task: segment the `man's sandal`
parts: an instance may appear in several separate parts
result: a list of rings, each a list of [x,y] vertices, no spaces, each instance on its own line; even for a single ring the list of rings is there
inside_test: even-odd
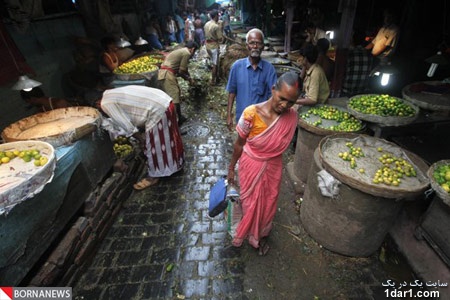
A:
[[[136,190],[142,190],[154,185],[158,183],[158,178],[145,178],[141,180],[132,186]]]

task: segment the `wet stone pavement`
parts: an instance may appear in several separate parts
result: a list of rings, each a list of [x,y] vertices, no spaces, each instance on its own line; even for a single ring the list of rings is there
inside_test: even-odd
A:
[[[211,219],[207,214],[209,190],[219,177],[225,175],[232,150],[233,135],[225,127],[225,116],[226,98],[219,92],[215,98],[184,102],[181,107],[190,120],[182,128],[186,162],[183,170],[170,177],[161,179],[156,186],[132,194],[123,207],[111,229],[101,244],[90,266],[73,287],[74,299],[99,300],[122,299],[132,300],[149,299],[281,299],[319,300],[332,299],[386,299],[381,283],[388,278],[378,257],[378,252],[369,258],[352,258],[333,253],[323,248],[309,237],[301,225],[298,210],[302,200],[300,195],[296,195],[285,169],[282,181],[277,214],[274,221],[274,228],[269,239],[270,251],[264,258],[246,243],[240,248],[232,248],[223,214]],[[284,156],[285,163],[293,159],[293,150],[291,146]],[[224,91],[221,85],[212,92]],[[398,276],[398,281],[408,278]]]
[[[210,189],[217,179],[226,174],[228,160],[232,147],[230,134],[225,131],[224,123],[216,113],[205,108],[203,112],[204,123],[194,117],[182,127],[186,162],[183,170],[172,176],[161,180],[157,186],[134,193],[123,205],[121,213],[100,247],[90,267],[74,287],[74,299],[238,299],[242,297],[243,286],[244,264],[236,248],[230,247],[230,242],[223,217],[209,218],[208,213],[208,198]]]

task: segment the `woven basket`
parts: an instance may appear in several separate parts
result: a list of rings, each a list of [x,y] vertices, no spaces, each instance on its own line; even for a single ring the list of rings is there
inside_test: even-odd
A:
[[[306,130],[315,134],[324,136],[327,135],[332,135],[337,133],[341,133],[341,131],[332,130],[312,125],[307,122],[301,117],[299,117],[298,125]],[[327,127],[334,126],[338,125],[338,122],[333,120],[328,120],[322,119],[322,124]],[[299,112],[300,114],[307,113],[311,107],[309,106],[302,106]],[[352,133],[361,133],[365,131],[365,124],[361,121],[361,129],[356,131],[352,131]],[[326,105],[331,106],[341,111],[348,111],[344,108],[332,105]],[[316,116],[311,116],[311,121],[314,122],[320,118]],[[323,106],[319,104],[314,107]]]
[[[42,113],[36,114],[18,121],[6,127],[1,134],[4,141],[9,142],[29,140],[38,140],[46,142],[50,144],[54,147],[58,147],[62,145],[69,144],[81,138],[87,134],[92,132],[99,127],[101,120],[101,116],[98,110],[91,107],[76,106],[74,107],[57,109]]]
[[[349,112],[357,118],[363,120],[370,122],[375,123],[381,124],[385,126],[398,126],[407,125],[411,123],[417,119],[419,112],[419,108],[415,105],[404,99],[394,97],[406,104],[410,106],[414,109],[415,113],[413,116],[407,116],[403,117],[399,116],[381,116],[369,114],[362,113],[353,109],[347,104],[347,108]],[[358,97],[365,96],[371,96],[375,94],[360,94],[362,95],[357,95],[350,98],[348,104],[353,99]]]
[[[420,157],[385,140],[361,134],[342,133],[324,137],[319,144],[319,148],[320,160],[323,166],[329,173],[342,182],[352,187],[361,191],[372,195],[386,198],[403,199],[409,199],[417,197],[425,191],[430,183],[426,173],[429,167]],[[416,169],[417,177],[403,177],[400,186],[390,186],[382,184],[376,184],[372,182],[376,170],[383,165],[377,160],[381,153],[376,148],[383,147],[383,153],[389,152],[398,157],[405,159]],[[354,169],[350,168],[349,162],[341,159],[337,153],[348,151],[348,147],[344,144],[351,141],[355,147],[361,147],[365,156],[356,159],[358,166]],[[365,168],[364,174],[359,172],[359,168]]]
[[[284,42],[284,38],[285,40],[284,36],[272,36],[274,37],[269,37],[267,38],[269,42]]]
[[[294,62],[295,62],[299,59],[301,55],[300,55],[299,51],[290,51],[292,52],[288,52],[287,57],[289,59]]]
[[[280,76],[285,73],[291,71],[296,73],[300,76],[301,70],[300,68],[284,65],[274,65],[277,75],[278,76]]]
[[[8,212],[17,204],[33,196],[41,191],[44,187],[46,183],[50,182],[53,176],[56,163],[54,148],[48,143],[40,141],[22,141],[20,142],[5,143],[0,145],[0,151],[25,151],[34,149],[39,150],[41,155],[47,158],[48,162],[43,166],[35,166],[33,160],[29,162],[25,162],[21,158],[17,157],[13,159],[8,163],[0,165],[0,215]]]
[[[439,198],[443,200],[444,203],[450,206],[450,193],[447,193],[435,180],[433,176],[433,174],[436,169],[437,168],[442,165],[446,165],[450,164],[450,160],[440,160],[431,165],[427,172],[427,175],[430,180],[430,182],[431,186],[436,193],[439,197]]]
[[[440,94],[428,92],[426,87],[429,86],[434,87],[444,84],[440,81],[427,81],[425,82],[421,82],[415,83],[405,86],[402,90],[402,94],[403,98],[413,103],[419,107],[429,110],[436,111],[450,111],[450,93],[448,92]],[[423,91],[414,91],[415,89],[423,87]]]
[[[157,74],[158,70],[157,68],[157,70],[149,72],[146,72],[134,74],[114,74],[115,78],[119,80],[126,81],[131,81],[135,80],[144,79],[150,80]]]
[[[274,65],[288,65],[292,62],[288,59],[286,59],[278,57],[269,57],[265,59],[267,61]]]
[[[262,51],[261,54],[261,58],[265,59],[268,58],[273,57],[277,57],[278,55],[278,53],[273,51]]]

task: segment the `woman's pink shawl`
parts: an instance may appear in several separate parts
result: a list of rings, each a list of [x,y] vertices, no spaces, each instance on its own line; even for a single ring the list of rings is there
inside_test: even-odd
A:
[[[278,196],[282,173],[282,154],[289,145],[292,139],[298,120],[296,110],[290,109],[285,113],[281,114],[265,131],[258,135],[248,139],[244,147],[243,152],[239,160],[239,178],[241,190],[241,201],[243,214],[243,218],[238,225],[232,244],[239,247],[247,236],[252,247],[258,248],[260,238],[267,236],[272,228],[272,221],[275,215]],[[238,125],[237,130],[240,135],[244,134]]]

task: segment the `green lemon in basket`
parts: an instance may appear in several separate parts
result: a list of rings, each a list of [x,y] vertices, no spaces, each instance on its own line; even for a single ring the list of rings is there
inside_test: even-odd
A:
[[[445,183],[440,186],[448,193],[450,193],[450,186],[446,183]]]
[[[26,155],[26,154],[22,157],[23,161],[28,162],[32,161],[31,160],[31,156],[30,155]]]
[[[37,154],[32,157],[36,160],[39,160],[42,156],[39,154]]]
[[[5,156],[11,159],[15,157],[13,152],[11,151],[6,151],[5,154]]]
[[[447,172],[446,170],[445,176],[444,176],[446,181],[450,181],[450,170],[448,170]]]
[[[43,165],[47,164],[48,160],[48,158],[43,156],[39,159],[40,161],[41,166],[45,166]]]
[[[39,160],[34,160],[34,165],[37,166],[41,166],[41,161]]]

